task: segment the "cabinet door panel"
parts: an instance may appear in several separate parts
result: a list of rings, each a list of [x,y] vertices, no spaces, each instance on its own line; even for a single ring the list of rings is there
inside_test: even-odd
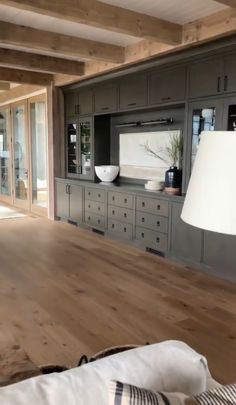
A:
[[[120,83],[120,109],[133,109],[137,107],[147,105],[147,75],[133,75],[128,78],[124,78]]]
[[[82,186],[72,185],[70,185],[70,219],[76,222],[82,222],[82,204],[83,198]]]
[[[235,92],[236,90],[236,54],[232,54],[224,58],[224,92]]]
[[[223,90],[223,60],[216,58],[214,59],[205,60],[198,62],[194,63],[190,65],[189,80],[189,97],[192,98],[214,95],[221,93]]]
[[[65,181],[65,183],[61,182],[56,182],[56,215],[61,218],[65,219],[69,217],[69,195],[67,191],[68,191],[68,185]]]
[[[100,113],[106,113],[108,112],[117,110],[117,88],[114,84],[113,86],[101,87],[97,88],[94,93],[95,103],[95,112]]]
[[[78,103],[79,105],[78,97],[77,93],[65,93],[65,113],[66,117],[74,116],[74,115],[78,114]]]
[[[177,68],[165,71],[159,71],[154,73],[150,75],[149,82],[149,104],[155,104],[173,101],[183,100],[185,99],[186,83],[186,68],[182,66]]]
[[[178,258],[189,259],[190,261],[201,262],[202,246],[202,231],[183,222],[180,217],[182,210],[183,203],[172,202],[172,206],[171,229],[171,235],[170,254]]]
[[[90,90],[84,90],[80,92],[79,93],[79,114],[81,115],[85,115],[93,113],[93,92],[90,88]]]
[[[226,235],[208,231],[204,231],[204,248],[203,263],[212,268],[212,274],[216,274],[228,279],[236,281],[236,254],[235,256],[236,248],[236,236]]]

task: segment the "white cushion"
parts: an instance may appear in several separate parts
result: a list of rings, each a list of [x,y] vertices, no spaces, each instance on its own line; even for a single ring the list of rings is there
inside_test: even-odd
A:
[[[123,352],[59,374],[44,375],[21,382],[8,387],[0,388],[0,404],[11,405],[107,405],[109,401],[109,380],[116,380],[149,389],[170,392],[178,391],[187,394],[197,394],[207,389],[207,382],[210,376],[206,359],[183,342],[175,341],[168,341],[160,343],[142,347]]]

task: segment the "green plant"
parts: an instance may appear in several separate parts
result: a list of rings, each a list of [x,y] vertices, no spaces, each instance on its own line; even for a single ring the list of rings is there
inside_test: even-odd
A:
[[[183,136],[175,133],[170,136],[170,138],[169,145],[156,151],[152,149],[149,145],[148,141],[144,144],[140,146],[143,147],[145,151],[148,155],[161,160],[165,163],[169,165],[170,161],[171,162],[171,166],[177,166],[177,162],[181,166],[182,155],[183,151]]]

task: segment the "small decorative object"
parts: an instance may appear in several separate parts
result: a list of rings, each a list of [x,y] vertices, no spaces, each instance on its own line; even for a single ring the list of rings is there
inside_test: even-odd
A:
[[[163,182],[159,180],[150,180],[145,184],[145,188],[148,190],[153,191],[160,191],[163,187]]]
[[[117,176],[119,172],[119,166],[109,165],[103,165],[99,166],[95,166],[95,172],[98,178],[103,182],[113,182]]]
[[[177,168],[177,166],[172,166],[166,171],[165,176],[165,190],[168,194],[175,195],[179,195],[181,191],[182,175],[182,171]]]
[[[149,144],[147,142],[144,146],[146,153],[152,156],[161,160],[167,164],[171,163],[170,167],[165,173],[165,190],[168,194],[175,195],[179,195],[181,191],[182,175],[182,170],[179,169],[177,165],[181,166],[183,147],[183,136],[178,134],[173,133],[171,137],[168,145],[164,148],[156,152],[150,148]]]

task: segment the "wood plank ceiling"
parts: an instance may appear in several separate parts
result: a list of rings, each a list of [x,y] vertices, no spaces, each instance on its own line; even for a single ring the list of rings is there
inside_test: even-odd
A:
[[[61,85],[84,79],[103,72],[115,69],[123,65],[128,65],[167,52],[173,52],[177,49],[187,47],[198,42],[210,41],[221,36],[236,33],[236,0],[165,0],[98,0],[34,0],[0,0],[0,90],[3,82],[14,82],[46,86],[50,84]],[[5,91],[10,91],[6,86]]]

